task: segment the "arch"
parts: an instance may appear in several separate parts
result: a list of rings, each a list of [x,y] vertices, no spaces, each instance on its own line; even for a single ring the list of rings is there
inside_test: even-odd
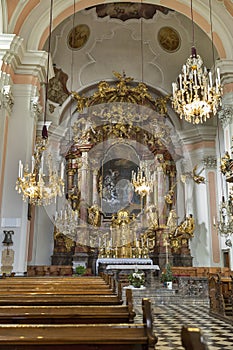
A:
[[[48,13],[49,9],[47,9],[43,16],[37,16],[36,7],[28,15],[28,19],[21,23],[21,27],[17,30],[20,36],[21,31],[30,33],[27,41],[29,49],[42,49],[48,36],[48,28],[49,18]],[[215,8],[212,10],[212,14],[214,22],[214,29],[213,38],[215,46],[221,59],[228,58],[232,58],[231,46],[232,40],[232,35],[227,26],[227,20],[230,16],[226,8],[225,11],[224,19],[219,18],[218,13],[221,4],[217,4]],[[194,21],[210,38],[209,10],[208,6],[200,0],[194,4]],[[60,23],[73,14],[73,0],[63,2],[56,2],[54,5],[54,10],[53,29],[55,29]],[[167,0],[160,1],[158,0],[149,0],[148,3],[168,7],[189,18],[190,18],[190,5],[185,2],[187,1]],[[87,0],[82,0],[76,3],[76,13],[86,8],[101,4],[102,2]],[[21,13],[18,18],[18,23],[20,22]],[[223,14],[223,9],[221,6],[221,11]],[[31,25],[33,22],[33,28]]]

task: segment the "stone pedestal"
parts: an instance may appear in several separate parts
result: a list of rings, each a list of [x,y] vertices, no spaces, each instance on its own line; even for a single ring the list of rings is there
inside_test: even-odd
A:
[[[179,266],[188,267],[192,267],[192,263],[193,257],[189,256],[191,255],[174,254],[173,255],[173,266]]]
[[[72,254],[66,253],[54,253],[51,258],[52,260],[52,265],[68,265],[72,266]]]
[[[75,271],[76,267],[81,265],[82,266],[88,267],[88,258],[89,256],[87,252],[76,252],[74,256],[73,257],[73,271]]]

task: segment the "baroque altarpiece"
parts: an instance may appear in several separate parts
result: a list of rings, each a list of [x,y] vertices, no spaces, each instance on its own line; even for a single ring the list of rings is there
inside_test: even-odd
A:
[[[68,265],[77,262],[85,262],[86,266],[93,269],[98,258],[127,259],[150,258],[162,268],[168,261],[177,266],[193,266],[188,243],[194,232],[194,220],[191,214],[178,225],[176,210],[176,195],[179,178],[176,168],[176,163],[180,158],[173,145],[171,131],[167,116],[167,105],[169,97],[153,98],[145,84],[141,83],[136,84],[133,79],[115,72],[116,81],[111,83],[103,81],[98,84],[98,89],[90,96],[85,97],[73,92],[72,97],[77,102],[72,125],[72,141],[66,155],[66,209],[59,213],[55,230],[55,242],[52,263]]]

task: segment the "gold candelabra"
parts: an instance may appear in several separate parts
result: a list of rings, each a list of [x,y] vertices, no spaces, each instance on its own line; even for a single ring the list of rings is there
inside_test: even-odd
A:
[[[133,171],[132,172],[132,176],[131,180],[136,192],[137,193],[142,197],[149,194],[152,188],[152,184],[153,184],[152,180],[150,177],[149,173],[145,167],[144,166],[140,168],[138,168],[137,172]]]

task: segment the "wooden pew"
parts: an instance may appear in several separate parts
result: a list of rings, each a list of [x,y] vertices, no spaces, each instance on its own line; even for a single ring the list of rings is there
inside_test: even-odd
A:
[[[100,306],[92,305],[71,305],[51,306],[47,305],[43,306],[32,306],[34,305],[26,306],[13,305],[9,306],[0,306],[0,323],[13,323],[51,324],[71,323],[73,324],[82,323],[122,323],[132,323],[136,314],[133,309],[132,290],[128,289],[126,292],[126,305],[98,305]]]
[[[151,304],[149,299],[144,299],[142,304],[143,310],[143,324],[137,324],[122,323],[110,324],[70,324],[60,325],[56,324],[44,325],[39,324],[35,325],[31,324],[0,324],[0,350],[29,350],[69,350],[92,350],[96,349],[103,350],[131,350],[135,349],[150,350],[154,349],[158,339],[153,332],[152,321]]]
[[[187,350],[208,350],[208,347],[205,341],[204,340],[203,335],[200,329],[195,327],[191,327],[183,326],[181,332],[181,338],[182,346]]]
[[[37,305],[35,306],[42,305],[88,305],[86,304],[93,305],[117,305],[122,304],[122,300],[119,300],[118,296],[111,294],[107,295],[101,294],[97,295],[95,294],[89,295],[91,294],[67,295],[63,294],[59,295],[55,294],[46,295],[36,294],[33,295],[20,293],[22,294],[0,295],[0,305]]]
[[[83,278],[45,278],[29,278],[20,278],[22,279],[15,278],[9,279],[10,283],[6,285],[4,279],[0,283],[0,305],[73,305],[83,305],[87,304],[94,305],[101,305],[122,304],[122,300],[121,296],[122,292],[119,285],[117,293],[113,290],[100,278],[95,279]],[[100,282],[100,285],[95,283],[93,281]]]
[[[210,275],[208,282],[209,288],[210,312],[217,316],[225,318],[231,320],[233,323],[233,282],[231,277],[224,277],[219,274]]]

